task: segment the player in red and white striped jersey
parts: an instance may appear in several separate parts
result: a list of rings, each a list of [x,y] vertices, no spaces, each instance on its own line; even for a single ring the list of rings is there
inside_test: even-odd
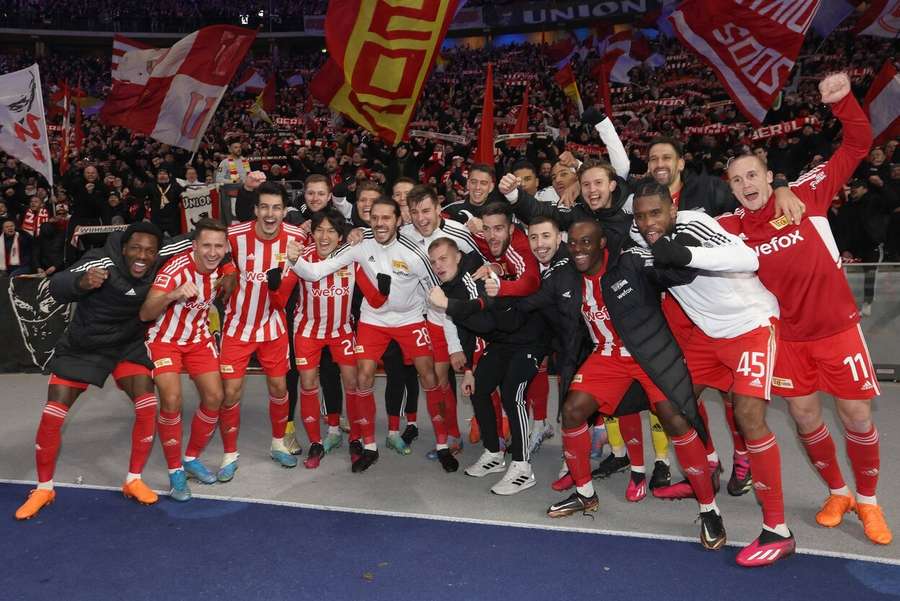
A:
[[[287,320],[283,308],[272,306],[267,273],[284,271],[287,245],[292,240],[304,245],[309,237],[298,227],[283,223],[285,211],[285,191],[279,184],[267,182],[258,187],[258,200],[255,209],[257,219],[228,227],[228,239],[233,261],[238,271],[238,288],[231,297],[226,310],[222,332],[220,369],[224,383],[225,397],[221,417],[221,427],[224,455],[217,477],[222,482],[231,481],[238,466],[237,442],[240,423],[240,401],[243,393],[245,372],[251,356],[255,353],[266,376],[272,439],[270,457],[282,467],[291,468],[297,466],[297,460],[283,443],[289,409],[286,376],[289,369]]]
[[[880,458],[878,432],[872,420],[871,400],[880,393],[873,366],[860,326],[858,308],[841,267],[841,260],[826,217],[832,200],[867,154],[872,141],[871,125],[853,95],[847,74],[833,74],[823,79],[819,86],[823,103],[831,104],[833,113],[843,123],[843,143],[829,160],[789,184],[792,190],[807,206],[807,215],[798,225],[775,216],[771,172],[756,155],[741,156],[730,163],[728,174],[732,189],[742,206],[734,215],[720,218],[721,225],[733,233],[740,234],[759,257],[758,277],[777,298],[781,309],[781,344],[775,366],[772,390],[786,398],[807,454],[829,488],[829,495],[815,520],[826,528],[839,525],[845,513],[856,508],[868,538],[878,544],[888,544],[893,538],[876,498]],[[855,500],[840,472],[834,443],[822,417],[820,389],[834,396],[845,433],[847,452],[855,477],[857,492]]]
[[[303,425],[311,444],[304,465],[309,469],[317,468],[325,453],[340,445],[341,433],[338,422],[330,422],[328,437],[332,442],[323,446],[320,423],[319,370],[323,349],[327,348],[340,370],[342,384],[348,400],[348,413],[355,409],[357,380],[355,348],[356,343],[351,323],[351,308],[356,277],[356,266],[349,265],[317,281],[301,280],[292,271],[284,278],[279,289],[277,303],[285,301],[299,280],[300,288],[294,319],[294,343],[296,363],[300,378],[300,412]],[[301,257],[312,264],[327,258],[343,241],[349,226],[340,212],[332,207],[312,214],[311,229],[314,243],[303,250]],[[330,419],[340,417],[329,414]]]
[[[139,314],[141,321],[156,321],[148,333],[147,344],[150,358],[154,365],[154,380],[159,390],[160,410],[158,421],[160,440],[167,463],[172,489],[169,494],[174,500],[187,501],[192,497],[186,479],[186,473],[207,484],[215,482],[216,478],[198,459],[216,428],[224,395],[216,346],[208,328],[208,312],[216,296],[216,282],[223,274],[222,261],[227,251],[226,228],[218,222],[202,218],[197,224],[191,250],[175,256],[166,263],[157,275]],[[196,385],[200,398],[200,405],[194,415],[190,439],[182,462],[182,431],[181,420],[182,406],[181,369],[186,370]]]

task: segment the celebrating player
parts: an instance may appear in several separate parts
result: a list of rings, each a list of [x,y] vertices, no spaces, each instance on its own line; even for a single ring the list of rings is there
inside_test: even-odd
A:
[[[198,459],[216,429],[224,393],[220,375],[218,351],[208,327],[209,308],[214,300],[216,282],[225,272],[221,264],[227,252],[226,227],[216,221],[205,218],[197,222],[192,248],[172,258],[161,268],[139,312],[140,321],[155,321],[147,336],[147,347],[154,367],[153,377],[160,394],[158,425],[161,443],[168,468],[171,487],[170,496],[175,501],[188,501],[192,495],[187,483],[187,474],[208,485],[217,480]],[[183,367],[196,384],[201,402],[193,417],[189,442],[182,459],[182,406],[181,371]]]

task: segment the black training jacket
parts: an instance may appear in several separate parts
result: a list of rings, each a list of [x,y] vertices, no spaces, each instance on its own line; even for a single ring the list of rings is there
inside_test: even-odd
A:
[[[73,317],[60,341],[71,352],[105,350],[133,343],[144,338],[147,326],[138,319],[138,314],[159,268],[170,256],[190,248],[191,241],[185,236],[167,244],[160,253],[155,264],[150,267],[142,278],[136,279],[129,274],[122,252],[123,232],[115,232],[109,235],[103,248],[90,250],[76,263],[68,269],[52,276],[50,282],[50,292],[54,299],[61,303],[78,302]],[[78,285],[78,281],[92,267],[101,267],[109,272],[108,278],[100,288],[84,291]]]
[[[691,380],[682,352],[670,330],[661,309],[660,293],[663,288],[689,283],[696,275],[696,270],[685,268],[654,268],[651,252],[637,247],[626,250],[601,278],[601,286],[604,300],[615,328],[629,352],[657,386],[688,420],[705,442],[708,435],[699,414]],[[621,415],[645,409],[647,400],[641,388],[639,395],[632,385],[616,413]]]

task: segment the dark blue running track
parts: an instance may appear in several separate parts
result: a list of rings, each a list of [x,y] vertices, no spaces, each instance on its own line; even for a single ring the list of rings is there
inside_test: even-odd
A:
[[[0,597],[1,601],[202,600],[354,600],[383,599],[392,601],[443,600],[681,599],[695,601],[722,599],[823,599],[871,600],[900,598],[900,567],[852,560],[798,555],[767,569],[747,570],[734,566],[735,547],[711,553],[692,543],[306,509],[251,503],[196,499],[181,505],[162,498],[155,507],[141,507],[110,491],[58,487],[56,503],[29,522],[16,522],[11,515],[27,494],[28,486],[0,484]]]

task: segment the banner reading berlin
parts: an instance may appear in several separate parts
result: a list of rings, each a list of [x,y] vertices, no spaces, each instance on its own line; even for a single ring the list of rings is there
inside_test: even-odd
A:
[[[784,86],[798,56],[805,34],[819,6],[820,0],[783,0],[779,1],[743,0],[684,0],[669,17],[679,38],[685,46],[693,50],[715,70],[722,84],[745,116],[757,126],[761,125],[769,109]]]
[[[311,91],[318,100],[345,115],[363,127],[394,144],[399,143],[404,136],[425,81],[459,5],[459,0],[437,0],[421,3],[419,7],[398,6],[385,0],[333,0],[329,3],[326,19],[326,44],[330,57],[311,83]]]

